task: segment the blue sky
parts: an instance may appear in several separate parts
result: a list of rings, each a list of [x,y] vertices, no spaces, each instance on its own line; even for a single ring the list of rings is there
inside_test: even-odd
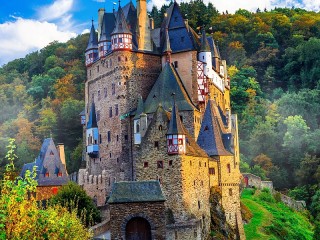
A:
[[[11,60],[22,57],[31,52],[42,48],[54,40],[64,42],[78,34],[88,31],[92,18],[97,24],[97,12],[99,8],[105,8],[108,12],[112,11],[113,6],[119,7],[113,3],[119,4],[117,0],[2,0],[0,10],[0,66]],[[221,12],[228,10],[230,14],[240,8],[254,11],[258,8],[262,9],[266,8],[271,9],[275,7],[297,7],[315,11],[320,11],[320,0],[204,0],[205,3],[212,2],[215,7]],[[148,7],[150,10],[153,4],[160,7],[164,4],[168,4],[171,0],[148,0]],[[127,4],[130,0],[122,0],[121,5]],[[181,2],[181,0],[176,1]]]

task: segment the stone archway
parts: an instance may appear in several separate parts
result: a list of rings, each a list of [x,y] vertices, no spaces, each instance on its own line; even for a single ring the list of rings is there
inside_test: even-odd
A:
[[[127,222],[125,230],[125,239],[128,240],[151,240],[151,228],[150,224],[145,218],[139,217],[134,217]]]

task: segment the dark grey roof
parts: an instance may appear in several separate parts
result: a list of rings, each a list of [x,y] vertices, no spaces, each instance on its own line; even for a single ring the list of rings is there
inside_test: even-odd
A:
[[[226,148],[223,143],[222,135],[227,133],[224,128],[221,118],[218,110],[213,100],[209,100],[205,111],[198,138],[196,143],[210,156],[228,156],[232,155]]]
[[[114,13],[104,13],[101,29],[101,32],[99,41],[111,41],[111,34],[113,30],[115,27],[115,18]]]
[[[109,204],[120,203],[146,202],[162,202],[166,200],[162,192],[159,181],[152,180],[154,181],[139,181],[119,182],[115,182],[113,185],[110,197],[108,201]]]
[[[220,58],[220,53],[218,48],[215,43],[215,42],[211,36],[207,38],[210,48],[212,55],[213,59],[214,57],[219,58]]]
[[[209,52],[211,51],[206,35],[205,30],[203,27],[201,39],[201,43],[200,52]]]
[[[155,112],[160,103],[166,111],[171,111],[172,105],[172,93],[176,93],[175,94],[176,103],[180,111],[191,111],[196,109],[191,100],[181,80],[174,67],[170,63],[166,63],[159,76],[152,88],[145,102],[145,113],[153,113]]]
[[[138,99],[138,104],[137,109],[135,113],[134,119],[139,119],[141,114],[144,112],[144,105],[143,100],[141,94]]]
[[[87,124],[87,129],[91,128],[95,128],[97,127],[97,123],[96,116],[95,106],[94,102],[93,102],[91,107],[89,116],[89,120]]]
[[[23,166],[20,176],[24,178],[27,170],[32,171],[33,167],[36,167],[36,179],[38,183],[38,186],[58,186],[66,184],[68,181],[68,175],[66,170],[66,166],[62,163],[58,152],[52,139],[53,138],[46,138],[43,143],[39,154],[34,163],[28,163]],[[58,172],[62,174],[62,176],[58,176]],[[45,176],[46,173],[49,173],[49,176]]]
[[[116,14],[116,20],[115,27],[111,35],[122,33],[131,33],[127,24],[127,22],[122,9],[120,5]]]
[[[98,44],[97,35],[95,31],[95,29],[92,21],[92,26],[90,32],[88,44],[86,50],[86,51],[92,49],[96,49],[98,48]]]
[[[169,128],[168,129],[167,134],[185,134],[185,132],[182,124],[179,115],[178,109],[175,103],[174,102],[172,110],[171,117],[169,124]]]

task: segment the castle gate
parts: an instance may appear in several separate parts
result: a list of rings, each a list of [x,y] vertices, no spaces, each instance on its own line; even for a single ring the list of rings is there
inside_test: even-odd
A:
[[[134,218],[133,218],[129,221],[128,222],[126,226],[126,240],[151,240],[151,227],[148,221],[145,219],[141,217],[136,217]]]

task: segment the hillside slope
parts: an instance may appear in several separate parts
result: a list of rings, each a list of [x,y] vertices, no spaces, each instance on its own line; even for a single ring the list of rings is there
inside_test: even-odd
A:
[[[242,194],[241,199],[242,203],[250,210],[253,216],[244,227],[247,240],[254,239],[266,239],[270,240],[283,239],[291,239],[308,240],[313,238],[313,227],[308,218],[306,212],[304,213],[297,212],[291,209],[282,203],[277,201],[266,189],[261,191],[252,189],[245,189]]]

